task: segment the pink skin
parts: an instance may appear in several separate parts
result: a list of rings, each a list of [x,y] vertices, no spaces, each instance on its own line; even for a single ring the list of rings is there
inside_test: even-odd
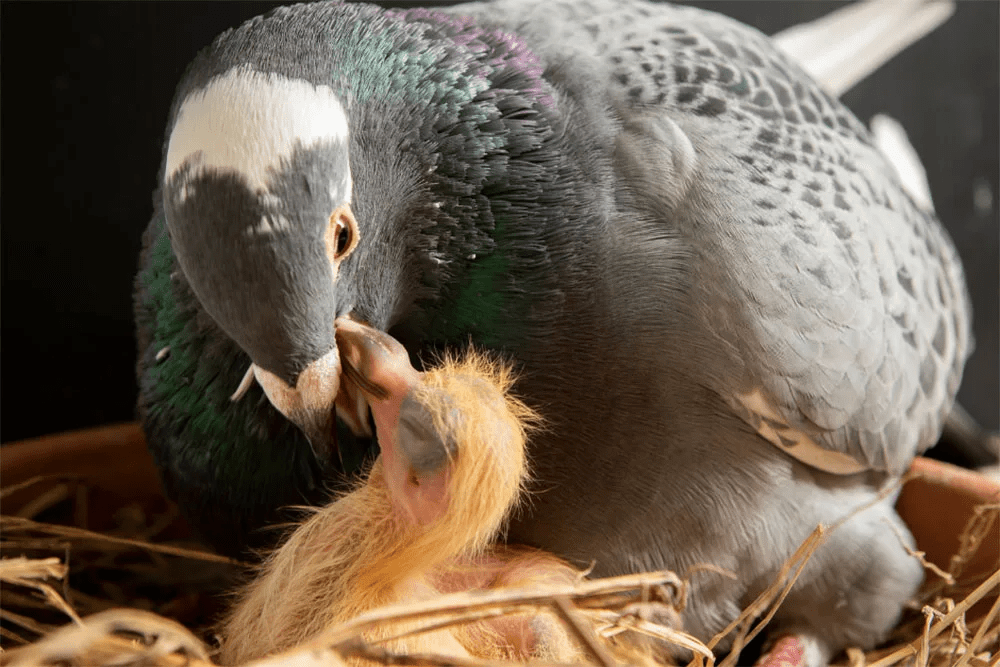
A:
[[[430,474],[418,475],[401,449],[398,440],[398,424],[401,407],[404,400],[422,380],[422,374],[410,365],[408,353],[400,343],[387,334],[347,318],[339,318],[335,324],[342,365],[351,364],[366,381],[387,393],[388,397],[380,397],[362,387],[358,387],[370,407],[376,426],[385,479],[393,502],[407,521],[417,525],[427,525],[443,514],[447,507],[448,465]]]

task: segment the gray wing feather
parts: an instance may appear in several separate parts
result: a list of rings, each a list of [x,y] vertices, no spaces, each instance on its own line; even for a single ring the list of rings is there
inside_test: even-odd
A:
[[[457,8],[521,33],[545,60],[572,63],[607,82],[603,92],[623,123],[626,146],[635,146],[629,164],[647,162],[645,173],[678,174],[677,164],[687,165],[685,195],[679,201],[677,182],[661,183],[649,199],[656,215],[689,243],[692,253],[693,304],[704,331],[691,334],[713,336],[728,373],[706,375],[705,380],[766,438],[822,468],[824,454],[833,456],[832,470],[849,473],[866,467],[901,473],[915,454],[933,443],[957,390],[962,366],[970,350],[969,307],[961,266],[950,240],[932,214],[915,205],[892,168],[874,145],[867,129],[759,32],[721,16],[691,8],[636,2],[508,2]],[[626,138],[637,117],[651,129],[641,141]],[[694,158],[679,155],[678,127],[694,148]]]

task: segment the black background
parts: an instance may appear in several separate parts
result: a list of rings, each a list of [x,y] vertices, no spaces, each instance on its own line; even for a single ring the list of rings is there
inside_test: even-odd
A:
[[[3,3],[0,7],[0,83],[2,87],[0,122],[0,216],[2,220],[2,375],[2,441],[9,441],[56,431],[133,419],[135,392],[131,291],[141,234],[151,213],[166,117],[174,87],[189,60],[218,33],[272,7],[276,3]],[[960,399],[987,427],[998,428],[998,188],[998,2],[962,1],[948,23],[844,96],[845,102],[866,122],[875,112],[885,112],[902,121],[926,166],[938,212],[955,238],[964,260],[976,310],[977,351],[968,364]],[[769,33],[828,12],[840,2],[693,2],[735,17]]]

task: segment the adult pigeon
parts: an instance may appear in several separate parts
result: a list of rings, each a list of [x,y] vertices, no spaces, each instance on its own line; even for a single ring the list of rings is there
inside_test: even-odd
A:
[[[352,469],[372,431],[366,403],[342,385],[334,322],[347,315],[395,336],[419,363],[435,350],[471,344],[500,352],[518,363],[517,393],[544,417],[547,427],[532,440],[533,500],[511,525],[508,540],[544,548],[603,574],[713,564],[736,578],[704,570],[694,574],[683,628],[704,639],[723,629],[775,576],[780,566],[816,525],[833,523],[874,499],[936,436],[953,400],[970,346],[968,300],[956,251],[932,213],[914,203],[862,124],[763,34],[715,13],[636,0],[505,0],[434,10],[385,10],[365,4],[318,3],[278,9],[223,34],[190,64],[170,112],[161,182],[136,284],[141,415],[167,487],[207,537],[232,551],[278,506],[319,499],[341,465]],[[869,646],[882,639],[921,580],[921,566],[905,549],[912,541],[887,497],[840,526],[811,560],[775,617],[776,625],[807,639],[808,663],[821,664],[846,645]]]

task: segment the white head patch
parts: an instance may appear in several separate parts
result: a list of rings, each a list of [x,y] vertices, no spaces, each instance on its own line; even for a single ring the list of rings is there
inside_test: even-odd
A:
[[[166,172],[168,182],[188,157],[199,154],[198,167],[235,171],[244,175],[252,188],[267,191],[268,168],[279,168],[283,158],[290,158],[297,145],[306,148],[321,140],[346,140],[348,136],[348,121],[342,105],[331,88],[273,74],[266,74],[241,66],[213,79],[204,89],[189,96],[181,106],[168,144]],[[332,184],[340,201],[349,201],[351,189],[350,174],[346,173],[344,183]]]

